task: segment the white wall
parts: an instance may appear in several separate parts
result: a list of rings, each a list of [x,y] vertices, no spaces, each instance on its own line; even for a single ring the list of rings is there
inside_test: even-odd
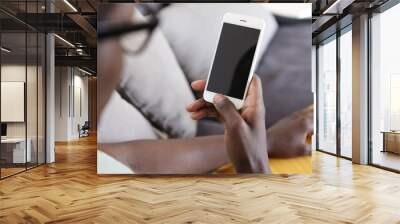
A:
[[[72,126],[71,132],[71,136],[72,134],[73,138],[77,138],[79,134],[78,131],[78,125],[83,125],[85,121],[88,121],[88,76],[82,77],[80,72],[77,76],[75,72],[73,86],[74,86],[74,94],[73,98],[75,102],[72,103],[74,103],[74,107],[72,109],[72,116],[71,123],[72,121],[71,128]],[[74,71],[76,72],[77,70]]]
[[[25,65],[11,64],[7,65],[2,65],[1,68],[1,81],[6,81],[4,82],[11,81],[26,82],[25,77],[26,73],[26,69]],[[11,123],[7,123],[7,136],[10,137],[25,137],[25,123],[23,122],[13,122]],[[32,69],[32,67],[28,67],[28,71]],[[6,110],[6,108],[1,108],[1,110]]]
[[[44,102],[45,98],[44,93],[44,76],[41,66],[31,65],[25,66],[25,64],[3,64],[1,67],[1,82],[24,82],[26,87],[26,107],[24,102],[22,108],[19,109],[21,113],[26,113],[26,120],[21,122],[7,122],[7,137],[12,138],[24,138],[25,134],[29,140],[32,153],[32,161],[35,162],[37,157],[40,163],[44,162],[45,139],[44,138],[45,133],[44,126],[45,128]],[[3,104],[2,111],[13,110],[12,108],[6,108]],[[6,98],[8,97],[2,94],[2,98]],[[12,113],[16,113],[16,111],[7,111]],[[40,156],[36,156],[38,152]]]
[[[55,141],[66,141],[70,138],[68,134],[69,132],[69,125],[68,121],[69,117],[69,97],[68,92],[69,94],[70,75],[70,71],[68,67],[56,67],[55,70]]]
[[[2,110],[1,111],[1,122],[24,122],[25,118],[24,117],[25,87],[25,82],[7,82],[1,81],[1,106]]]
[[[83,125],[88,119],[88,77],[82,75],[85,75],[75,68],[69,67],[56,67],[56,80],[55,87],[56,85],[55,98],[55,121],[56,125],[55,138],[56,141],[67,141],[79,138],[78,125]]]
[[[29,84],[31,86],[36,86],[36,80],[29,76],[33,75],[36,76],[36,67],[32,66],[28,66],[15,64],[11,64],[7,65],[1,65],[1,81],[5,82],[10,81],[26,82],[25,78],[27,73]],[[37,117],[36,113],[31,112],[36,110],[36,105],[37,107],[36,100],[36,88],[27,88],[27,103],[29,107],[27,115],[28,124],[28,138],[30,133],[32,133],[31,128],[34,130],[36,135],[36,121]],[[25,137],[25,122],[7,122],[7,137]],[[1,110],[6,110],[6,108],[1,108]]]

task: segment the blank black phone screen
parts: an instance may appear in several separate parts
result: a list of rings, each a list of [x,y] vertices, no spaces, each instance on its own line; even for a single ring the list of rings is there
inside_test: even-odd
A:
[[[214,92],[240,99],[243,99],[245,90],[256,48],[258,39],[260,34],[260,30],[252,28],[235,25],[234,24],[224,23],[222,29],[210,75],[207,88],[208,91]]]

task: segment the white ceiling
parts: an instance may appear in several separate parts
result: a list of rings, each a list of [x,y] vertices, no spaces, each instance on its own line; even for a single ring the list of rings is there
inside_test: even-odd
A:
[[[312,15],[312,4],[310,3],[266,3],[262,5],[273,13],[277,15],[282,16],[300,19],[304,19],[309,18],[311,19]]]

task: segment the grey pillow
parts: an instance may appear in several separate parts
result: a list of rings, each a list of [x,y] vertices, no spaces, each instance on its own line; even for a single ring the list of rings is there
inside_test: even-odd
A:
[[[194,97],[190,87],[167,41],[162,33],[159,29],[155,29],[149,43],[143,52],[137,55],[125,55],[125,66],[120,85],[119,92],[123,98],[136,107],[152,124],[156,128],[168,134],[169,137],[193,137],[196,132],[196,122],[191,119],[190,115],[186,110],[186,105],[194,101]]]
[[[235,13],[257,17],[265,20],[266,26],[260,56],[265,51],[266,47],[276,31],[277,25],[275,20],[271,13],[261,4],[255,3],[223,3],[225,4],[215,3],[202,4],[196,3],[192,4],[184,3],[174,3],[160,12],[161,28],[176,56],[183,70],[189,81],[193,81],[199,79],[204,79],[207,77],[212,61],[217,42],[223,16],[227,12]]]
[[[108,143],[123,142],[140,139],[157,139],[158,137],[154,131],[152,126],[149,122],[140,112],[125,101],[119,96],[117,92],[113,92],[103,111],[99,120],[97,135],[98,134],[97,138],[99,143]]]
[[[266,126],[269,127],[281,119],[296,111],[313,104],[313,95],[311,91],[311,40],[312,42],[311,20],[301,20],[284,18],[278,17],[279,28],[266,51],[261,60],[256,72],[260,77],[263,87],[264,104],[267,110]]]

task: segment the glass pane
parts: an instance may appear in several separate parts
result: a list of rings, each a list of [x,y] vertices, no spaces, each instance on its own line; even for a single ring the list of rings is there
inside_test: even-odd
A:
[[[26,161],[30,159],[31,150],[26,150],[26,130],[25,107],[26,75],[26,32],[2,32],[1,37],[1,44],[4,50],[1,51],[1,116],[2,132],[1,147],[2,177],[8,176],[21,171],[25,170]]]
[[[372,126],[372,163],[393,169],[400,170],[400,113],[399,109],[400,89],[400,64],[398,59],[398,55],[400,51],[400,33],[393,27],[398,27],[398,21],[400,21],[400,3],[392,8],[380,14],[374,15],[371,20],[372,30],[372,78],[371,83],[372,93],[371,106],[372,110],[371,114]]]
[[[37,80],[38,69],[37,65],[38,61],[38,51],[37,47],[38,43],[38,37],[36,32],[28,32],[27,35],[27,78],[26,82],[27,90],[26,100],[27,106],[26,108],[27,112],[27,136],[28,150],[30,147],[30,157],[27,164],[28,168],[33,167],[37,165],[37,159],[38,155],[37,152],[38,148],[37,137],[38,128],[37,121],[38,121],[37,116],[38,115],[37,111],[38,109],[37,104],[38,104],[37,100],[38,96]]]
[[[40,33],[39,32],[38,39],[39,37],[38,44],[38,75],[37,79],[38,83],[38,144],[37,142],[38,148],[38,163],[41,164],[45,163],[45,68],[45,56],[46,58],[45,49],[45,35]]]
[[[336,153],[336,41],[334,37],[333,40],[319,46],[318,51],[318,101],[319,105],[318,124],[318,146],[320,150],[326,151],[332,153]]]
[[[39,43],[38,34],[35,30],[28,30],[27,39],[27,50],[28,55],[27,58],[27,99],[27,140],[30,145],[31,149],[31,161],[27,164],[29,169],[31,167],[37,166],[38,162],[38,71],[38,65],[39,61],[38,52],[38,47]],[[39,5],[37,1],[32,1],[27,3],[27,8],[26,12],[31,13],[39,13]],[[37,21],[31,21],[34,23],[38,23],[38,17],[34,16],[34,17],[30,19]]]
[[[45,77],[44,73],[45,57],[45,35],[29,28],[24,23],[5,14],[0,11],[0,18],[4,22],[0,23],[1,57],[1,103],[2,141],[0,147],[0,157],[1,177],[7,176],[34,166],[45,161]],[[27,13],[41,13],[45,12],[45,0],[38,1],[34,1],[0,1],[0,7],[21,19],[34,19],[39,17],[26,17]]]
[[[351,30],[342,35],[340,38],[340,61],[341,67],[340,88],[340,109],[341,131],[341,147],[341,155],[347,157],[352,158],[352,34]]]

